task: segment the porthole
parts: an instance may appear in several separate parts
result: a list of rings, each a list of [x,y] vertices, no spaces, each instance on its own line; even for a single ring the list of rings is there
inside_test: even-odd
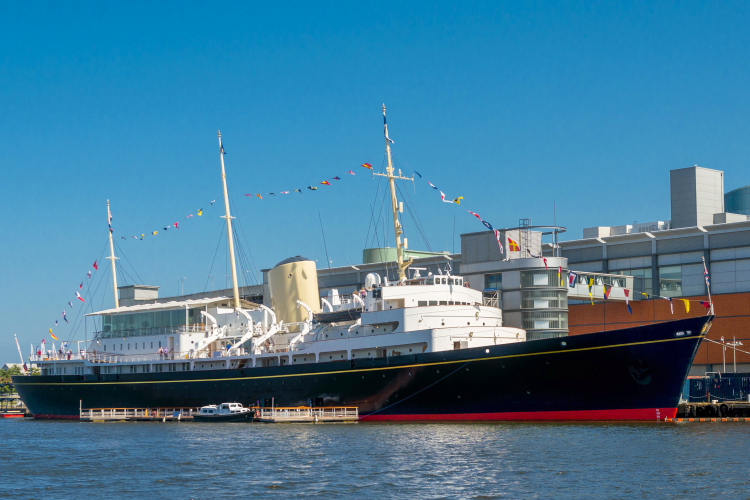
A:
[[[491,351],[488,349],[486,349],[486,353],[489,353]]]
[[[435,371],[439,374],[441,372],[438,370]]]
[[[329,356],[329,359],[332,359],[332,356]]]
[[[366,376],[362,375],[361,378],[364,379],[365,377]]]
[[[410,347],[409,352],[412,352],[412,350]]]

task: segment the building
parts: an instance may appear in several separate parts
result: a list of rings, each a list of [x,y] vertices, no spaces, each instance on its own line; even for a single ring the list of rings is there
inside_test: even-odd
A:
[[[725,198],[725,208],[727,212],[749,216],[750,216],[750,185],[748,185],[726,193]]]
[[[704,272],[704,260],[710,275],[712,298],[717,316],[709,336],[713,341],[740,342],[750,348],[750,222],[747,215],[730,212],[741,207],[739,192],[747,188],[733,191],[724,196],[723,172],[695,166],[670,172],[671,200],[671,228],[590,238],[585,229],[583,239],[560,243],[561,253],[567,259],[570,269],[633,276],[635,297],[632,303],[633,314],[621,303],[570,304],[569,325],[571,335],[657,322],[707,313],[698,301],[708,301]],[[734,369],[735,353],[739,371],[750,371],[750,355],[712,342],[705,342],[698,353],[692,370],[693,374]],[[643,294],[674,299],[647,299]],[[724,202],[730,199],[729,208]]]

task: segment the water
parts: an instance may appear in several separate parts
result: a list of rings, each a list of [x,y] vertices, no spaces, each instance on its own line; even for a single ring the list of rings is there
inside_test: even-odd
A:
[[[750,423],[531,424],[527,423],[434,424],[318,424],[93,423],[0,419],[0,432],[4,469],[0,483],[0,498],[152,498],[189,499],[239,498],[435,498],[493,499],[498,498],[750,498]]]

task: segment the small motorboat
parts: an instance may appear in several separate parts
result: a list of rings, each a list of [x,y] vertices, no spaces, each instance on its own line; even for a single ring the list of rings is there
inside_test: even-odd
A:
[[[211,422],[224,422],[247,421],[252,421],[255,416],[255,411],[244,407],[239,403],[224,403],[220,405],[210,405],[201,407],[199,412],[194,415],[194,421]]]

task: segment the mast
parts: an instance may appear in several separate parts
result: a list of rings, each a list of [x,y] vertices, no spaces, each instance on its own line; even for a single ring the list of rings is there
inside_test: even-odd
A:
[[[235,309],[240,309],[240,297],[238,285],[237,273],[235,257],[235,250],[233,234],[232,221],[233,217],[231,216],[227,185],[224,157],[225,153],[222,140],[221,132],[218,130],[218,135],[220,147],[220,155],[222,171],[222,176],[226,214],[223,218],[226,218],[227,222],[228,239],[233,281],[234,305]]]
[[[111,256],[107,258],[111,260],[111,269],[112,267],[114,294],[115,308],[119,308],[118,285],[117,281],[116,266],[116,260],[118,259],[115,255],[113,237],[113,231],[111,223],[112,219],[112,216],[110,208],[110,202],[108,199],[107,202],[108,222],[109,228],[109,242],[110,244]]]
[[[406,269],[413,263],[413,259],[409,257],[408,261],[404,261],[404,250],[408,248],[408,241],[405,237],[402,244],[401,237],[404,231],[399,219],[399,213],[403,211],[403,206],[398,202],[395,180],[398,179],[414,181],[413,175],[411,178],[403,176],[400,169],[398,175],[394,175],[394,169],[392,159],[391,143],[395,142],[389,138],[386,117],[386,107],[383,103],[384,130],[386,150],[388,161],[388,166],[385,174],[377,173],[373,174],[388,178],[391,192],[391,196],[397,251],[397,258],[400,282],[406,278]]]

